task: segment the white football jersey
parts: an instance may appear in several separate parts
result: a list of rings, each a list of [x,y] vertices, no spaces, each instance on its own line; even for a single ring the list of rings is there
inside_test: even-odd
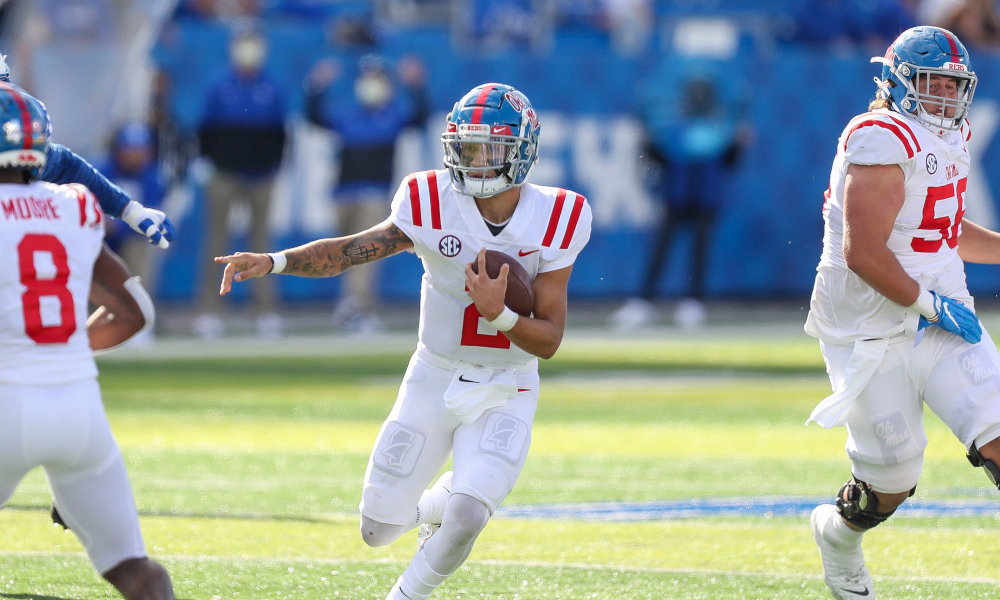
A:
[[[850,164],[869,165],[899,165],[905,176],[905,200],[895,222],[887,245],[908,274],[930,290],[960,300],[971,307],[972,299],[967,289],[963,262],[956,251],[966,204],[965,196],[971,160],[966,145],[972,134],[967,119],[960,130],[936,134],[906,115],[885,108],[857,116],[846,127],[839,140],[823,211],[825,222],[824,245],[805,329],[808,334],[832,343],[849,343],[859,339],[878,337],[903,323],[907,310],[877,292],[848,269],[843,251],[843,201],[847,171]]]
[[[405,179],[393,199],[390,220],[412,240],[415,252],[423,263],[419,341],[431,351],[444,357],[503,368],[524,364],[536,358],[513,344],[482,317],[465,290],[465,266],[476,259],[482,246],[515,257],[533,280],[539,274],[571,266],[590,238],[592,214],[585,197],[569,190],[524,184],[514,214],[498,236],[492,235],[477,207],[474,198],[455,192],[447,170],[416,172]]]
[[[93,267],[101,250],[104,234],[103,216],[95,197],[83,186],[35,182],[28,185],[0,184],[0,358],[0,384],[37,385],[57,385],[96,376],[97,371],[90,347],[86,324]]]

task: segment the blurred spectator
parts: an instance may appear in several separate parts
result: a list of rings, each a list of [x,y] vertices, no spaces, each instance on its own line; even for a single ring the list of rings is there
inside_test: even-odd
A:
[[[632,56],[648,49],[650,38],[656,22],[653,0],[554,0],[557,24],[564,27],[592,29],[609,35],[614,49],[621,55]]]
[[[669,260],[671,246],[678,228],[683,226],[694,227],[693,257],[689,289],[677,309],[674,320],[684,328],[697,328],[704,320],[704,284],[711,230],[722,207],[726,183],[753,135],[746,119],[746,105],[737,93],[723,89],[723,77],[701,64],[698,69],[683,73],[676,84],[679,94],[653,97],[645,103],[642,116],[647,128],[647,156],[658,168],[660,179],[658,187],[664,203],[661,221],[657,227],[639,297],[628,301],[613,317],[613,321],[620,329],[633,329],[652,319],[652,301],[656,298],[660,273]],[[735,70],[729,68],[726,72],[730,85]]]
[[[156,160],[155,142],[149,126],[142,122],[130,122],[119,128],[116,132],[110,148],[109,162],[99,169],[107,178],[127,192],[131,198],[150,208],[160,209],[163,200],[164,188]],[[146,289],[154,291],[153,277],[150,267],[150,245],[146,239],[133,235],[130,227],[119,219],[108,219],[106,240],[111,248],[123,258],[133,274],[140,276]]]
[[[485,48],[503,48],[513,45],[537,45],[540,35],[540,16],[534,12],[532,0],[471,0],[470,2],[458,4],[464,7],[460,21],[462,25],[461,31],[463,39]]]
[[[945,28],[953,32],[967,45],[980,48],[1000,48],[1000,19],[998,15],[996,0],[922,0],[917,12],[921,22]]]
[[[249,18],[258,17],[261,13],[261,0],[180,0],[174,13],[179,16],[191,16],[209,19],[214,18],[226,20],[231,19]]]
[[[793,40],[800,43],[829,46],[845,46],[864,45],[875,51],[885,49],[900,33],[916,24],[912,5],[905,0],[798,0],[794,14],[796,28]]]
[[[424,65],[417,58],[405,58],[399,62],[399,78],[402,84],[402,94],[390,70],[388,61],[370,53],[361,58],[351,97],[336,97],[329,91],[339,76],[339,68],[331,61],[322,61],[315,66],[308,78],[306,86],[306,115],[310,122],[334,131],[341,138],[340,175],[334,194],[339,230],[344,235],[360,232],[387,218],[392,193],[396,140],[405,128],[425,126],[428,110]],[[376,265],[363,265],[347,271],[347,291],[342,297],[334,313],[335,324],[346,330],[372,330],[380,327],[375,287]]]
[[[282,89],[262,70],[268,50],[264,36],[253,30],[244,30],[234,36],[230,45],[231,71],[208,92],[199,133],[202,155],[212,163],[215,169],[206,186],[205,222],[209,230],[202,261],[203,281],[198,315],[193,324],[195,333],[204,338],[218,337],[223,332],[223,323],[219,315],[221,303],[217,285],[218,273],[211,258],[225,254],[228,242],[230,212],[236,202],[247,202],[250,210],[250,248],[261,253],[268,249],[267,221],[275,175],[282,161],[286,138],[285,125],[285,102]],[[253,309],[257,316],[258,333],[266,337],[277,337],[283,333],[283,320],[274,310],[275,302],[272,278],[259,278],[253,282]]]
[[[155,142],[150,127],[144,122],[129,122],[117,129],[111,144],[109,162],[101,167],[100,171],[111,181],[120,187],[134,199],[149,208],[160,209],[164,193],[164,187],[157,164]],[[119,219],[106,219],[107,232],[105,239],[109,246],[125,260],[132,274],[140,277],[145,288],[154,294],[156,284],[154,270],[151,264],[153,248],[146,239],[135,235],[129,226]],[[152,340],[153,329],[136,338],[136,342]]]

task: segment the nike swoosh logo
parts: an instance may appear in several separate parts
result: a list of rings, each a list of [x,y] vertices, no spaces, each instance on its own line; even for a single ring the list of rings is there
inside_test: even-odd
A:
[[[518,393],[527,392],[531,391],[531,388],[518,388]]]
[[[460,375],[458,379],[459,381],[469,383],[475,383],[477,384],[481,382],[479,382],[466,379],[465,379],[463,375]]]
[[[540,249],[530,251],[526,252],[522,251],[524,250],[519,250],[518,255],[521,257],[523,257],[540,251]]]
[[[846,592],[860,596],[868,596],[870,592],[867,587],[863,587],[862,591],[858,591],[844,588],[841,588],[841,590]]]

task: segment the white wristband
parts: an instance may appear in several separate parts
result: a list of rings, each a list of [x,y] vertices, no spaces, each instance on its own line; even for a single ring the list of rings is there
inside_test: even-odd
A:
[[[287,265],[287,258],[283,253],[279,252],[280,253],[270,253],[266,254],[272,259],[273,264],[272,268],[269,272],[269,274],[281,274]]]
[[[938,314],[934,304],[934,298],[933,294],[921,285],[919,294],[914,304],[907,308],[913,310],[919,313],[932,323],[938,321]]]
[[[508,331],[514,327],[519,319],[519,315],[509,308],[505,306],[503,312],[501,312],[499,316],[493,320],[488,322],[491,326],[502,332]]]

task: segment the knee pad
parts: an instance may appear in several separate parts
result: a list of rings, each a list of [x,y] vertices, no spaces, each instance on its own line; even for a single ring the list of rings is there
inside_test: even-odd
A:
[[[371,547],[377,547],[386,545],[392,543],[408,530],[405,526],[387,524],[379,522],[362,515],[360,523],[360,531],[364,542]]]
[[[870,484],[852,477],[841,489],[836,498],[837,511],[848,523],[865,530],[870,529],[882,523],[894,514],[895,510],[887,513],[878,512],[879,500]],[[909,496],[914,495],[915,487],[909,491]]]
[[[452,496],[449,500],[442,527],[446,526],[456,537],[465,538],[474,538],[480,533],[487,523],[491,515],[488,507],[476,498],[459,493]]]
[[[993,461],[982,456],[974,442],[967,453],[967,457],[973,467],[983,467],[990,481],[1000,490],[1000,467]]]

